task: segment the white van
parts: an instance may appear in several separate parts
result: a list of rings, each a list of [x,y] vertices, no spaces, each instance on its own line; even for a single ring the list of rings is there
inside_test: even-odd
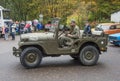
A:
[[[9,25],[10,27],[10,23],[12,20],[10,18],[10,10],[8,9],[6,9],[1,6],[0,7],[0,38],[2,34],[2,30],[5,25],[6,24],[10,29]]]

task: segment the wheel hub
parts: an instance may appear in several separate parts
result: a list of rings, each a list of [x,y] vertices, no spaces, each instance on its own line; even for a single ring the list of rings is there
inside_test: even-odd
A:
[[[35,62],[35,61],[37,57],[37,55],[33,53],[29,53],[26,58],[27,61],[31,63]]]
[[[88,61],[89,60],[93,59],[94,55],[92,52],[89,51],[85,53],[85,57]]]

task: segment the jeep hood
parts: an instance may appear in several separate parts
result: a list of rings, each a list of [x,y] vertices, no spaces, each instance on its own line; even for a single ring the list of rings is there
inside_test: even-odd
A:
[[[46,33],[34,33],[22,34],[21,36],[21,40],[26,39],[30,40],[31,41],[43,40],[54,39],[54,33],[48,32],[44,32]]]

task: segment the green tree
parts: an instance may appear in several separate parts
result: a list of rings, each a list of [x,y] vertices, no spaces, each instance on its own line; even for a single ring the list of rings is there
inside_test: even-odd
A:
[[[11,10],[11,16],[13,20],[32,20],[38,18],[39,18],[39,14],[42,13],[44,16],[44,18],[46,21],[52,18],[53,17],[61,17],[61,20],[62,18],[64,22],[66,21],[67,17],[73,14],[75,14],[77,13],[79,21],[81,22],[83,18],[84,19],[89,19],[91,21],[100,21],[111,18],[110,17],[111,12],[112,13],[120,10],[120,1],[118,0],[0,0],[0,5]],[[82,3],[84,4],[81,4]]]

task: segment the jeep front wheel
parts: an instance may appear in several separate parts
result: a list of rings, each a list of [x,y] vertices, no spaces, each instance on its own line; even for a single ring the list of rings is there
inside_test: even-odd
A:
[[[92,46],[88,45],[90,46],[85,46],[80,52],[79,57],[79,61],[80,59],[81,64],[89,66],[94,65],[96,64],[99,58],[99,53],[97,49],[95,48],[97,47]]]
[[[38,49],[34,47],[29,47],[25,49],[24,49],[22,53],[21,52],[20,61],[21,63],[24,67],[29,68],[33,68],[38,67],[41,62],[42,58],[42,52]]]

